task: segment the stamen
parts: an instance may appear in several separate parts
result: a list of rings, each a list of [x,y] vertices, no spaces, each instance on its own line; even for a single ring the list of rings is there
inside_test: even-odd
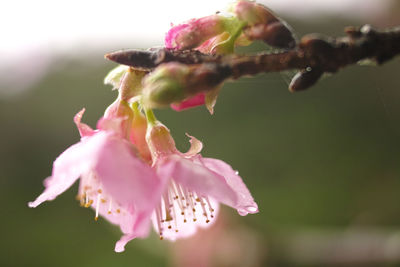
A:
[[[177,228],[178,228],[177,224],[177,220],[175,208],[175,205],[172,205],[172,214],[174,219],[173,222],[174,220],[174,224],[176,231],[175,229],[176,233],[178,231]]]
[[[206,223],[208,223],[211,221],[208,219],[208,215],[206,210],[204,201],[202,197],[199,198],[203,212],[203,216],[207,217],[206,218]]]
[[[204,198],[206,201],[209,207],[210,212],[213,212],[214,210],[212,207],[208,197],[206,195]]]
[[[178,233],[179,231],[178,226],[180,222],[178,224],[178,216],[180,220],[183,217],[183,223],[187,223],[196,222],[199,218],[203,222],[201,218],[204,216],[205,223],[209,223],[213,215],[214,210],[208,198],[188,189],[173,181],[171,181],[163,195],[159,204],[155,209],[156,229],[158,229],[160,240],[165,239],[163,234],[164,230]],[[182,217],[179,217],[179,212],[180,214]]]
[[[97,195],[96,206],[96,213],[95,218],[96,222],[98,220],[98,216],[99,212],[100,202],[101,194],[99,194]]]
[[[184,215],[184,211],[186,207],[183,201],[184,199],[182,191],[180,186],[172,182],[172,186],[173,186],[175,191],[178,195],[178,199],[177,197],[176,200],[178,204],[181,211],[181,215]]]
[[[90,199],[85,205],[85,206],[83,207],[88,208],[93,204],[93,200]]]
[[[167,221],[167,222],[172,220],[173,219],[170,214],[170,204],[168,194],[167,195],[163,197],[164,201],[165,217],[165,221]]]
[[[161,209],[159,205],[156,209],[156,219],[159,232],[160,238],[160,240],[163,240],[162,232],[163,230],[161,224],[162,220],[161,222]]]

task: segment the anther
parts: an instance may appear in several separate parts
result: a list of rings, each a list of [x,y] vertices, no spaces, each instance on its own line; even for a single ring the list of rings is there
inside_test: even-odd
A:
[[[113,213],[111,212],[112,208],[112,200],[111,198],[109,203],[108,210],[108,214],[109,214]]]
[[[89,200],[84,206],[86,208],[90,207],[93,203],[93,200]]]

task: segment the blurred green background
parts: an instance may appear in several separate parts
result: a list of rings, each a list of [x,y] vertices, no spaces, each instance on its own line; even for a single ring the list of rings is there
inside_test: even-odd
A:
[[[224,220],[230,222],[215,233],[214,239],[229,244],[237,242],[240,251],[248,255],[233,263],[218,259],[218,249],[213,250],[215,266],[317,266],[340,265],[399,266],[400,262],[400,145],[400,98],[399,57],[380,67],[353,66],[321,81],[309,91],[293,94],[287,90],[290,73],[261,75],[227,83],[222,90],[213,116],[209,115],[204,107],[178,113],[171,110],[157,110],[157,117],[170,128],[179,148],[183,150],[188,148],[187,132],[205,142],[204,156],[223,159],[238,170],[258,203],[260,214],[239,217],[234,210],[224,209]],[[174,266],[181,256],[178,244],[158,240],[154,233],[149,239],[131,241],[123,254],[113,252],[115,242],[120,238],[120,230],[103,220],[93,221],[94,211],[80,208],[75,198],[78,189],[76,185],[54,201],[46,203],[35,209],[29,209],[26,204],[43,191],[42,180],[50,174],[53,160],[69,146],[79,141],[79,135],[72,121],[73,117],[82,107],[86,107],[84,121],[93,126],[106,108],[117,95],[101,82],[106,73],[115,65],[103,59],[104,50],[87,57],[60,58],[48,74],[28,91],[15,97],[0,99],[0,173],[1,177],[0,198],[2,204],[0,250],[0,266]],[[312,31],[342,36],[343,26],[361,23],[325,17],[308,22],[289,20],[299,36]],[[236,239],[231,240],[227,237],[240,233]],[[228,250],[227,254],[230,258],[236,252]],[[199,248],[209,243],[195,243]]]

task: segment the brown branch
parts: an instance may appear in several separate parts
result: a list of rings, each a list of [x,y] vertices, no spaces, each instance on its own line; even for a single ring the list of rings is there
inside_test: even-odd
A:
[[[357,63],[362,60],[369,59],[381,64],[400,54],[400,27],[389,30],[379,31],[372,29],[368,24],[360,28],[350,27],[345,28],[346,36],[339,38],[325,38],[316,34],[305,35],[294,49],[272,54],[266,53],[248,56],[219,56],[203,54],[197,51],[175,51],[163,49],[145,51],[141,50],[131,50],[119,51],[105,55],[107,59],[139,69],[150,70],[163,63],[172,62],[178,62],[190,65],[195,65],[198,70],[193,73],[191,84],[199,86],[198,82],[209,88],[230,78],[235,79],[247,75],[254,75],[260,73],[277,72],[295,69],[301,70],[293,79],[289,87],[292,92],[306,89],[316,83],[323,73],[334,73],[345,66]]]
[[[151,71],[159,65],[164,63],[173,62],[177,62],[190,65],[196,64],[209,63],[220,63],[222,58],[221,56],[204,54],[198,51],[194,50],[186,50],[182,51],[178,50],[171,50],[164,48],[159,48],[157,49],[142,50],[136,49],[122,50],[110,53],[105,55],[105,59],[106,58],[117,63],[130,66],[136,69],[147,71]]]

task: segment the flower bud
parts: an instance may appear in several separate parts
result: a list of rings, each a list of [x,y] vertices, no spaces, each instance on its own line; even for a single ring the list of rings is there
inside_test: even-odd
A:
[[[319,69],[313,69],[309,67],[309,68],[303,70],[297,73],[293,78],[289,86],[289,91],[293,92],[302,91],[307,89],[312,86],[319,80],[323,73],[324,72]]]
[[[276,47],[290,49],[294,48],[296,46],[296,42],[291,31],[286,26],[286,25],[281,22],[274,22],[270,24],[258,24],[251,27],[246,28],[244,33],[247,38],[251,40],[261,40],[270,45]]]
[[[152,108],[165,106],[170,104],[174,102],[179,102],[185,98],[185,94],[184,90],[186,77],[189,73],[189,67],[183,64],[175,63],[166,63],[168,64],[163,64],[158,67],[150,74],[146,77],[144,81],[144,85],[142,101],[143,106],[147,108]]]
[[[224,21],[227,19],[222,16],[216,15],[209,16],[197,19],[192,19],[186,23],[175,26],[170,29],[167,34],[165,38],[165,44],[166,48],[173,49],[177,49],[181,50],[190,49],[194,48],[200,45],[207,40],[225,31],[224,26]]]
[[[198,94],[203,92],[207,94],[220,86],[223,81],[232,74],[232,70],[226,66],[221,67],[216,64],[201,64],[188,66],[184,64],[174,62],[170,62],[159,66],[150,74],[144,79],[144,86],[141,104],[147,109],[162,107],[174,103],[176,104],[195,96]]]
[[[154,124],[149,123],[147,128],[146,139],[148,146],[152,156],[153,162],[158,158],[166,155],[175,153],[177,152],[174,140],[171,135],[169,129],[157,120]]]
[[[244,36],[251,40],[261,40],[269,45],[280,48],[290,49],[296,47],[296,41],[290,28],[287,24],[278,17],[270,10],[264,6],[250,1],[241,0],[235,3],[230,7],[230,11],[236,15],[238,19],[246,22],[247,26],[244,31]]]
[[[229,54],[233,52],[233,45],[232,47],[222,46],[221,44],[229,40],[230,36],[231,35],[227,32],[223,32],[225,33],[219,34],[219,35],[209,39],[199,46],[196,50],[206,54],[218,54],[216,55],[225,54]]]
[[[251,26],[257,24],[267,24],[279,21],[279,20],[269,9],[262,5],[252,1],[241,0],[231,5],[228,10],[236,15],[240,20],[245,21]]]

